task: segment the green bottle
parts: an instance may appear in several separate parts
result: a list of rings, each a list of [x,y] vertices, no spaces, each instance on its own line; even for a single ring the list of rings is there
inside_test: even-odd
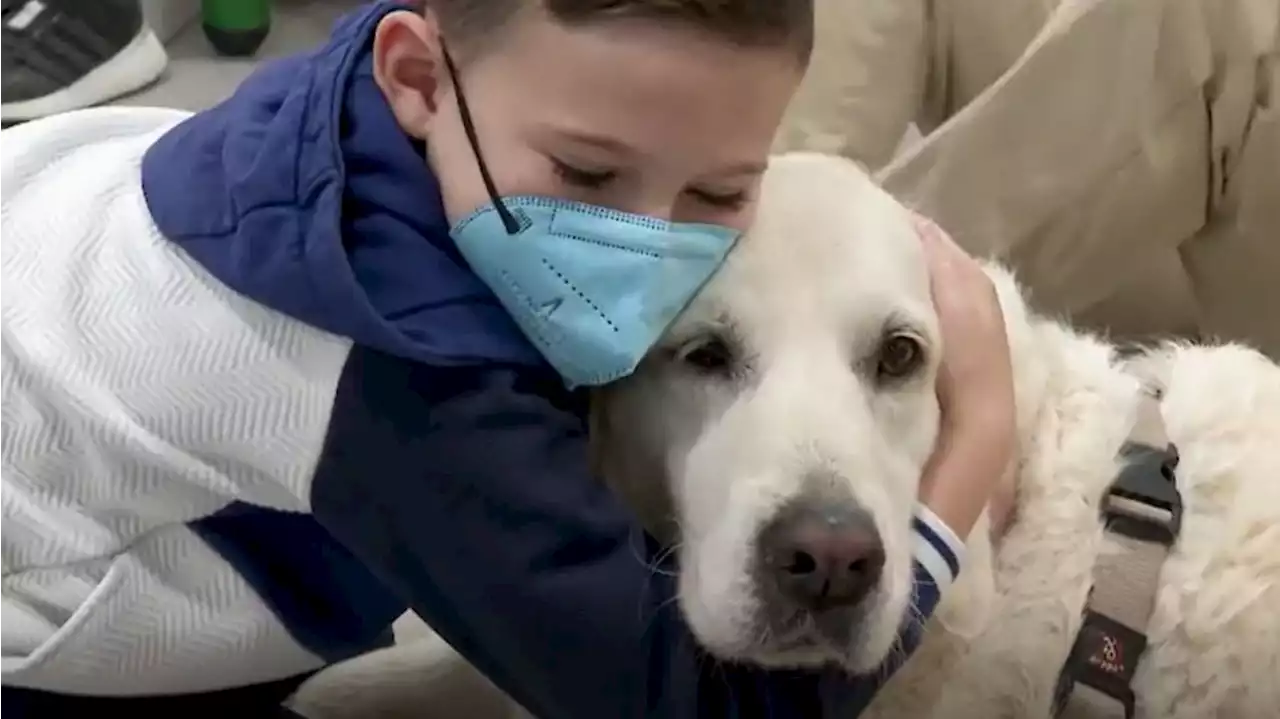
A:
[[[220,54],[231,56],[249,56],[256,52],[269,33],[271,14],[271,0],[202,0],[202,28],[207,39]]]

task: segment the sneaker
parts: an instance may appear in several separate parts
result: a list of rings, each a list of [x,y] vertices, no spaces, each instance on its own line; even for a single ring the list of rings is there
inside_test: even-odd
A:
[[[143,21],[139,0],[2,0],[2,58],[0,120],[8,124],[91,106],[144,87],[162,74],[169,60],[160,41]]]

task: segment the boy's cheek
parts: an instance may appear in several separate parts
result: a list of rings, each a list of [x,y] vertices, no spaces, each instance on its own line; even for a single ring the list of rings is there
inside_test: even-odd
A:
[[[475,157],[464,139],[461,146],[441,138],[433,142],[428,140],[428,166],[437,181],[445,213],[449,223],[453,225],[489,201]]]
[[[492,202],[482,177],[478,159],[459,122],[442,122],[433,128],[427,140],[427,162],[439,185],[447,218],[453,224]],[[484,136],[483,157],[499,197],[530,194],[556,196],[559,189],[559,184],[546,157],[531,148],[516,141],[500,128],[490,127]]]
[[[460,221],[490,202],[482,187],[478,194],[467,187],[457,191],[449,185],[452,185],[440,175],[441,191],[445,214],[450,226],[454,226]]]
[[[431,168],[439,183],[445,211],[450,224],[454,224],[481,208],[491,204],[492,200],[477,167],[475,158],[472,156],[462,162],[454,164],[441,164]],[[563,197],[564,193],[552,172],[544,166],[546,162],[498,162],[490,160],[487,151],[485,157],[499,198],[523,195],[533,195],[555,197]]]

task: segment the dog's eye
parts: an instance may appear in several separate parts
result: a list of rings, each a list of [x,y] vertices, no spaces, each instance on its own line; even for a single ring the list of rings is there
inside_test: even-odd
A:
[[[923,350],[918,340],[907,334],[896,334],[885,339],[881,345],[877,360],[877,374],[883,379],[899,379],[909,375],[919,368],[923,361]]]
[[[711,374],[724,374],[729,372],[734,359],[732,350],[727,342],[722,338],[717,336],[713,336],[689,343],[678,354],[678,359],[683,363],[702,373]]]

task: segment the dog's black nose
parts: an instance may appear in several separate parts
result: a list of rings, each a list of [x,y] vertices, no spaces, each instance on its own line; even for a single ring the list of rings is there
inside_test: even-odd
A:
[[[803,608],[814,611],[855,605],[867,595],[879,579],[885,561],[884,548],[871,516],[866,511],[851,503],[807,499],[785,507],[760,535],[758,550],[765,580],[774,582],[782,596]]]

